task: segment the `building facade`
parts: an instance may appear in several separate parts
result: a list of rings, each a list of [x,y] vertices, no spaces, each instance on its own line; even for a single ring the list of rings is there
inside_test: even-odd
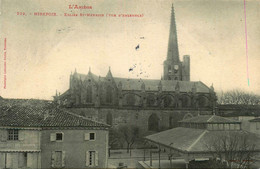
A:
[[[255,162],[260,151],[260,147],[259,144],[260,138],[254,134],[250,132],[242,130],[241,122],[226,118],[214,115],[203,115],[199,116],[182,120],[179,123],[179,127],[171,129],[150,135],[145,137],[147,141],[157,146],[160,151],[164,149],[169,153],[169,162],[165,162],[169,165],[165,168],[176,168],[170,164],[173,156],[184,160],[186,164],[186,168],[192,167],[192,165],[198,161],[207,161],[211,159],[217,158],[221,158],[222,162],[232,163],[233,168],[237,168],[239,164],[244,164],[243,162],[247,161],[253,164]],[[214,166],[212,160],[208,164],[213,165],[205,168],[212,168]],[[242,155],[238,153],[247,154],[248,155]],[[197,169],[199,167],[195,165]]]
[[[0,106],[1,110],[0,119],[0,168],[72,168],[107,168],[108,148],[108,132],[109,126],[105,124],[90,120],[84,117],[73,114],[64,109],[60,109],[50,103],[50,105],[40,106],[35,105],[27,106],[22,105]]]
[[[18,127],[6,126],[1,126],[0,129],[0,134],[1,138],[0,143],[0,168],[26,168],[24,167],[33,168],[40,168],[41,161],[40,137],[41,139],[41,129],[37,128]]]
[[[74,128],[65,128],[57,127],[59,128],[46,129],[42,131],[42,140],[41,149],[42,159],[41,157],[42,163],[42,168],[61,168],[59,167],[68,168],[107,168],[108,148],[108,131],[104,132],[104,130],[96,129],[83,129],[85,128],[75,130]]]
[[[216,95],[212,85],[210,88],[200,81],[194,82],[190,82],[190,57],[185,55],[182,62],[179,57],[174,9],[172,8],[170,30],[167,59],[164,62],[163,70],[164,74],[162,78],[157,80],[145,79],[132,79],[113,77],[110,67],[105,77],[98,76],[94,74],[89,70],[88,74],[81,74],[76,71],[70,75],[70,85],[68,90],[62,94],[54,96],[54,100],[63,106],[77,113],[91,118],[98,119],[111,125],[117,125],[120,123],[130,124],[132,120],[131,117],[136,120],[140,119],[140,126],[144,131],[151,130],[156,131],[174,126],[180,120],[187,116],[195,116],[199,114],[211,114],[215,107],[216,101]],[[148,126],[155,126],[154,128]]]
[[[249,120],[249,131],[256,134],[260,136],[260,118],[258,117],[259,118],[255,118],[251,120]]]

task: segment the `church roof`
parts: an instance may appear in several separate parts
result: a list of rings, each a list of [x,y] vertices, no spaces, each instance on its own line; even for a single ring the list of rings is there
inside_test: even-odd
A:
[[[256,143],[258,143],[260,139],[257,135],[250,133],[246,131],[240,130],[234,131],[236,130],[224,131],[213,131],[202,129],[187,128],[181,127],[177,127],[179,128],[175,128],[144,137],[148,140],[154,143],[158,144],[177,150],[185,153],[192,152],[196,153],[197,152],[205,152],[209,151],[209,149],[206,145],[210,145],[211,141],[212,143],[212,138],[219,135],[220,136],[224,135],[226,136],[230,136],[233,134],[241,134],[245,135],[249,137],[251,143],[256,145],[255,150],[260,151],[260,146]]]
[[[186,119],[180,121],[178,122],[185,123],[241,123],[241,122],[230,119],[224,117],[213,115],[201,115],[199,116],[198,116]]]
[[[27,100],[23,99],[24,100],[14,101],[10,99],[9,102],[13,102],[10,104],[5,104],[0,106],[0,126],[3,127],[42,127],[40,128],[49,127],[100,127],[105,128],[109,127],[108,125],[88,119],[86,118],[72,113],[67,110],[58,108],[54,104],[46,102],[44,106],[41,101],[38,105],[37,102],[33,102],[30,105]]]
[[[141,90],[142,87],[141,87],[144,82],[146,92],[147,91],[158,91],[158,87],[161,80],[162,87],[162,91],[175,91],[175,87],[179,82],[180,92],[191,92],[193,87],[194,87],[194,84],[198,93],[209,93],[210,88],[200,81],[195,82],[187,81],[168,80],[148,79],[131,79],[125,78],[113,77],[114,81],[118,85],[120,81],[122,84],[122,90]],[[77,73],[73,75],[73,76],[83,81],[88,78],[89,78],[89,74],[85,75],[86,74],[81,74]],[[99,77],[98,76],[92,73],[91,72],[91,76],[97,83],[99,79]],[[106,80],[106,77],[100,77],[100,81],[102,82]]]

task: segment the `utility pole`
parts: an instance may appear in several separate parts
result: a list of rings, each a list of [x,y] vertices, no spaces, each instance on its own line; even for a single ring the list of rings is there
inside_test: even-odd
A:
[[[170,156],[169,154],[170,162],[170,168],[172,168],[172,149],[170,147]],[[171,146],[173,143],[168,144]]]
[[[158,148],[159,148],[158,154],[159,152],[159,168],[158,169],[162,168],[161,167],[160,162],[160,150],[161,152],[160,148],[160,144]]]

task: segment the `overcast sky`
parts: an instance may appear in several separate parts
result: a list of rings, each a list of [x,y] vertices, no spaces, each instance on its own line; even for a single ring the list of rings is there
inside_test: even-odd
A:
[[[227,90],[238,88],[260,94],[260,22],[259,17],[260,1],[246,1],[246,9],[249,67],[249,75],[250,83],[248,87],[247,78],[246,49],[245,30],[244,0],[231,1],[221,0],[216,1],[208,0],[185,1],[145,0],[118,1],[114,0],[70,1],[54,0],[2,0],[1,7],[1,30],[0,87],[0,96],[12,98],[30,98],[51,99],[57,89],[61,94],[69,88],[69,74],[76,69],[80,73],[87,73],[90,67],[93,74],[105,76],[110,65],[113,76],[129,78],[160,79],[163,72],[163,62],[166,58],[171,12],[171,4],[174,3],[177,28],[180,58],[184,55],[190,55],[191,61],[191,81],[201,81],[210,86],[213,82],[216,91]],[[143,14],[143,17],[126,18],[118,17],[63,17],[64,13],[122,14]],[[3,89],[4,70],[3,45],[3,38],[7,38],[7,80],[6,89]],[[92,6],[92,9],[81,10],[68,8],[69,4]],[[33,12],[56,12],[59,16],[32,16]],[[17,16],[17,12],[25,12],[27,16]],[[136,68],[130,73],[129,68],[136,64]],[[139,44],[140,48],[136,52],[135,47]]]

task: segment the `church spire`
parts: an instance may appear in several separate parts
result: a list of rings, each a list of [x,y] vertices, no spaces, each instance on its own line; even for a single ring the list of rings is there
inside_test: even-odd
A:
[[[172,3],[171,17],[170,30],[169,34],[168,51],[167,56],[167,60],[170,60],[177,63],[180,61],[179,58],[178,44],[177,37],[177,31],[176,27],[175,16],[173,4]]]

